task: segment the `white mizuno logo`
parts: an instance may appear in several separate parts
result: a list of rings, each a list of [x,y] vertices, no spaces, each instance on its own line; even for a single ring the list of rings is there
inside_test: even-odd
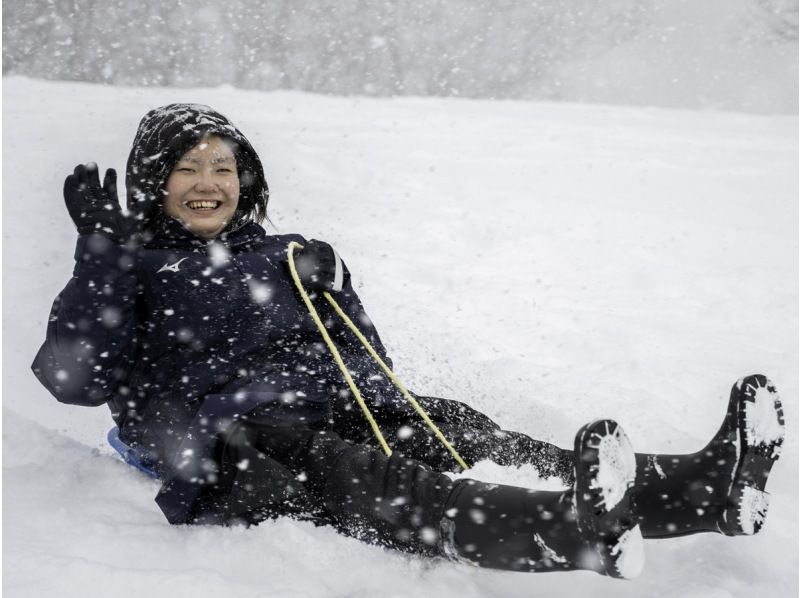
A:
[[[180,263],[188,258],[184,257],[177,262],[171,265],[167,263],[159,270],[156,273],[160,273],[165,271],[178,272]]]

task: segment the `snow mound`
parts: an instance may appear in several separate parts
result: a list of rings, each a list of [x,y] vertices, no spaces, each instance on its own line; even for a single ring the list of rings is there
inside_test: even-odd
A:
[[[75,233],[60,199],[64,178],[79,161],[100,160],[122,172],[139,118],[153,107],[180,100],[209,104],[234,118],[260,152],[271,187],[271,220],[283,231],[328,241],[339,251],[404,383],[415,392],[458,399],[486,412],[504,426],[568,447],[585,422],[608,417],[621,423],[636,451],[674,453],[698,451],[719,428],[731,383],[751,370],[767,372],[785,397],[798,397],[797,118],[564,104],[421,99],[364,99],[218,89],[125,88],[5,78],[3,92],[4,421],[3,425],[4,595],[13,598],[112,596],[127,597],[402,596],[472,597],[495,596],[797,596],[798,441],[791,428],[769,481],[770,521],[759,534],[741,539],[708,534],[646,543],[647,565],[639,579],[624,583],[588,572],[542,575],[503,573],[387,552],[306,524],[281,519],[249,529],[169,527],[153,501],[158,485],[120,461],[104,441],[111,421],[107,408],[86,409],[58,404],[36,381],[28,367],[44,335],[50,304],[71,274]],[[491,481],[554,489],[532,472],[480,464],[466,475]],[[797,420],[796,400],[783,405],[789,422]]]

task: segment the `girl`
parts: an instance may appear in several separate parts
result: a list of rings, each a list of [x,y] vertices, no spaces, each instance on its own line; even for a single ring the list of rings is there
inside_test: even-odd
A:
[[[108,404],[122,440],[152,466],[162,483],[156,501],[170,523],[252,524],[282,514],[334,526],[341,532],[374,543],[429,556],[445,556],[487,567],[528,571],[589,569],[615,577],[635,577],[643,565],[642,537],[667,537],[707,531],[730,535],[751,534],[760,530],[767,507],[766,479],[783,441],[783,417],[776,389],[764,376],[747,376],[734,385],[723,424],[705,448],[691,455],[635,455],[622,429],[613,421],[601,420],[580,428],[571,452],[501,428],[484,415],[459,402],[427,397],[414,397],[457,451],[448,451],[389,380],[325,297],[329,292],[382,360],[392,365],[350,282],[350,274],[330,245],[293,235],[267,235],[260,224],[267,216],[268,190],[260,160],[249,142],[227,118],[204,105],[174,104],[150,111],[140,123],[126,167],[128,215],[119,208],[114,170],[108,170],[101,186],[96,164],[78,165],[63,186],[66,205],[79,233],[73,277],[53,304],[46,340],[32,364],[35,375],[60,402],[91,406]],[[557,493],[450,478],[445,473],[485,458],[503,465],[533,464],[543,477],[559,477],[568,489]],[[303,298],[305,291],[354,383],[337,367]],[[354,388],[360,390],[389,446],[382,452],[370,423],[363,417]]]

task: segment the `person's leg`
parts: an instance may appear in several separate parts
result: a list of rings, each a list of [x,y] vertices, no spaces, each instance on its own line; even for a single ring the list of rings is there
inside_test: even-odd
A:
[[[459,401],[431,397],[417,396],[417,400],[437,426],[470,466],[485,459],[504,466],[532,465],[542,478],[560,478],[566,487],[573,483],[573,457],[571,452],[546,442],[534,439],[522,433],[503,429],[486,415]],[[422,420],[418,414],[409,408],[401,412],[382,412],[378,414],[380,425],[392,447],[410,457],[423,461],[439,471],[461,471],[455,460]]]
[[[765,518],[769,496],[764,490],[772,464],[778,459],[784,434],[784,421],[780,400],[773,384],[765,376],[755,375],[741,379],[733,386],[725,418],[718,432],[704,448],[695,453],[679,455],[637,454],[637,474],[633,497],[633,507],[644,536],[652,538],[679,536],[701,532],[717,532],[729,535],[751,534],[759,531]],[[534,464],[544,478],[555,475],[569,485],[573,483],[572,452],[541,441],[534,440],[521,433],[504,431],[488,417],[461,403],[425,397],[419,397],[434,419],[469,464],[486,458],[502,465]],[[445,471],[457,471],[458,467],[452,457],[423,424],[410,418],[393,431],[395,448]]]
[[[156,500],[170,523],[230,525],[241,523],[247,525],[282,516],[308,519],[324,524],[330,522],[318,500],[297,479],[296,472],[285,465],[285,459],[278,459],[259,441],[260,426],[239,419],[217,434],[208,444],[186,449],[166,473]],[[305,428],[283,428],[286,446],[302,446],[313,432]]]
[[[575,485],[566,492],[534,492],[528,489],[466,481],[455,489],[449,503],[455,506],[442,527],[445,544],[457,557],[482,566],[524,571],[545,571],[581,568],[594,570],[614,577],[631,578],[639,575],[645,563],[640,531],[630,512],[630,491],[635,475],[635,457],[627,438],[617,424],[609,420],[602,420],[582,427],[575,438]],[[536,561],[529,555],[538,554]]]
[[[771,467],[779,457],[784,435],[784,421],[781,403],[774,385],[764,376],[756,375],[741,379],[733,386],[726,415],[720,429],[706,446],[696,453],[679,455],[637,454],[638,471],[633,499],[634,511],[646,537],[670,537],[702,532],[717,532],[729,535],[747,535],[756,533],[762,528],[770,497],[764,490]]]
[[[324,508],[339,531],[368,542],[429,556],[447,556],[486,567],[524,571],[590,569],[617,577],[633,577],[641,567],[640,533],[630,515],[629,488],[634,479],[635,458],[624,434],[612,422],[604,422],[583,428],[576,441],[580,458],[574,463],[578,473],[575,488],[562,492],[545,492],[462,479],[457,481],[397,452],[390,457],[372,447],[345,441],[333,431],[311,431],[300,444],[296,432],[263,429],[259,443],[266,455],[285,464]]]

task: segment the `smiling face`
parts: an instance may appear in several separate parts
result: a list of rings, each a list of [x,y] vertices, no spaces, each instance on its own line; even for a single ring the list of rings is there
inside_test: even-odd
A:
[[[165,213],[178,220],[188,229],[196,235],[207,240],[215,238],[221,233],[233,217],[238,205],[240,188],[235,155],[225,140],[218,136],[210,136],[205,138],[183,155],[173,169],[166,183],[166,196],[163,204]]]

